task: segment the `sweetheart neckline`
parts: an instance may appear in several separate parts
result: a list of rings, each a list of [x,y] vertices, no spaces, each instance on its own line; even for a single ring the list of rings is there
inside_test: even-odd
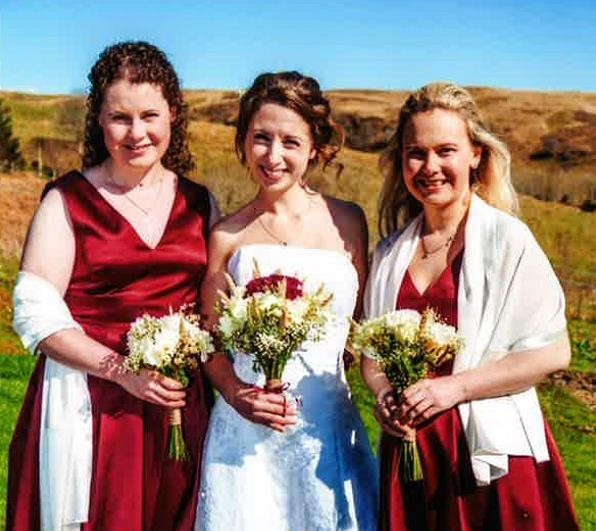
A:
[[[313,251],[326,253],[342,257],[344,260],[351,268],[358,279],[358,272],[349,255],[337,250],[312,247],[305,247],[292,245],[284,246],[266,243],[252,243],[248,244],[245,244],[238,247],[233,251],[228,260],[226,266],[226,270],[230,272],[230,264],[235,257],[239,254],[241,250],[248,248],[262,247],[267,248],[278,248],[281,250],[308,251]]]

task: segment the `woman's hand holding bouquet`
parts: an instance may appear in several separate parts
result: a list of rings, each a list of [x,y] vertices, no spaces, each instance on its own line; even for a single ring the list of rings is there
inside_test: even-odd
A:
[[[421,400],[416,401],[415,394],[420,393],[412,384],[425,381],[439,365],[455,356],[461,347],[462,342],[455,329],[443,323],[432,310],[428,309],[421,314],[413,310],[403,310],[393,311],[371,320],[360,323],[353,323],[350,341],[353,348],[376,361],[387,377],[392,386],[395,396],[388,392],[384,393],[379,400],[379,410],[375,412],[376,416],[398,435],[403,435],[402,458],[404,477],[407,481],[415,481],[423,479],[415,437],[415,430],[411,425],[411,412],[420,412],[428,419],[433,413],[432,407],[425,408],[425,396],[420,394]],[[405,410],[398,406],[406,389],[411,399],[414,395],[413,403]]]
[[[265,375],[265,391],[283,394],[286,386],[283,382],[283,372],[287,363],[306,340],[318,341],[324,332],[324,327],[331,316],[329,306],[332,298],[321,285],[314,293],[305,293],[303,281],[295,277],[275,274],[262,277],[256,263],[254,277],[245,287],[237,286],[228,275],[229,294],[221,293],[221,298],[217,308],[219,320],[216,328],[219,340],[224,351],[252,357],[253,369]],[[259,392],[258,388],[252,386],[244,392]]]
[[[206,360],[207,355],[215,350],[209,333],[199,327],[199,316],[181,311],[157,318],[147,315],[141,316],[132,324],[127,336],[129,354],[125,361],[124,366],[127,371],[138,374],[145,369],[154,371],[157,378],[167,377],[177,381],[184,387],[188,386],[192,374],[198,369],[199,363]],[[170,411],[169,420],[171,426],[168,456],[175,460],[186,460],[188,456],[182,432],[182,417],[180,408],[175,408]]]

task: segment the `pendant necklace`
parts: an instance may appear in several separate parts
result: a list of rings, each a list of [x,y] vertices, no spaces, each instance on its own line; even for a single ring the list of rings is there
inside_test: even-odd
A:
[[[266,226],[262,219],[262,213],[258,215],[257,220],[259,224],[267,234],[281,245],[284,246],[288,246],[288,241],[283,240],[278,237],[275,233]],[[256,213],[256,208],[255,210],[255,215]]]
[[[131,197],[130,197],[128,193],[131,189],[127,189],[123,186],[117,183],[114,179],[111,173],[106,171],[108,179],[113,186],[121,190],[122,190],[122,197],[144,214],[146,223],[150,221],[150,215],[153,210],[157,204],[162,190],[163,178],[160,176],[158,184],[158,189],[154,199],[151,204],[147,207],[140,204]]]
[[[254,212],[257,217],[257,221],[264,231],[273,239],[278,243],[283,246],[287,247],[289,245],[289,241],[281,238],[270,228],[266,225],[262,218],[264,212],[258,213],[257,209],[253,207]],[[303,225],[303,221],[309,211],[310,211],[313,201],[309,200],[309,204],[302,217],[298,223],[296,223],[296,229],[294,232],[294,240],[302,234]]]
[[[422,259],[426,259],[433,255],[437,253],[444,248],[448,248],[455,238],[455,234],[451,234],[444,243],[434,249],[430,250],[429,251],[426,245],[423,236],[420,237],[422,249],[423,250]]]

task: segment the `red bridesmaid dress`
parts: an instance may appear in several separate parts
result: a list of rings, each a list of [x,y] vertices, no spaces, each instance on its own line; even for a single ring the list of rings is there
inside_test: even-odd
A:
[[[531,457],[510,457],[508,474],[487,486],[477,487],[473,474],[466,440],[457,407],[441,413],[419,427],[417,433],[417,444],[420,454],[424,478],[422,482],[408,483],[403,481],[399,464],[401,440],[383,433],[380,444],[381,466],[381,495],[380,528],[385,531],[567,531],[579,529],[560,456],[547,423],[545,427],[550,460],[539,464]],[[428,307],[434,308],[449,325],[457,326],[457,285],[463,254],[461,252],[439,279],[420,295],[407,271],[398,295],[397,308],[422,311]],[[447,362],[436,371],[438,376],[452,373],[452,362]]]
[[[186,304],[197,302],[198,290],[206,268],[207,258],[206,242],[210,208],[206,188],[179,177],[171,213],[161,240],[154,249],[147,246],[124,217],[119,214],[79,172],[71,172],[47,186],[59,188],[64,197],[75,233],[76,255],[71,280],[64,298],[74,318],[90,337],[122,354],[126,354],[126,334],[131,322],[144,313],[159,316]],[[191,458],[186,462],[174,462],[167,457],[169,429],[166,409],[135,398],[119,386],[103,379],[88,376],[93,418],[93,464],[90,500],[89,521],[82,526],[82,530],[129,531],[193,530],[200,473],[200,459],[212,395],[201,374],[197,372],[191,381],[183,414],[183,430]],[[7,505],[7,529],[22,531],[40,529],[39,490],[39,436],[42,387],[45,357],[41,355],[32,376],[9,450],[9,475]]]

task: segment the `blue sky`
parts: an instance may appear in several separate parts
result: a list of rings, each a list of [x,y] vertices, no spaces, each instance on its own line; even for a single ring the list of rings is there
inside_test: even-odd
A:
[[[64,94],[86,89],[86,76],[98,53],[107,45],[120,40],[141,39],[155,43],[167,52],[178,72],[185,88],[244,89],[259,72],[296,69],[319,78],[324,89],[345,88],[411,89],[434,80],[448,80],[464,85],[501,87],[519,89],[596,91],[596,3],[592,0],[491,0],[412,1],[408,0],[264,1],[197,0],[193,1],[71,0],[0,0],[0,89]]]

